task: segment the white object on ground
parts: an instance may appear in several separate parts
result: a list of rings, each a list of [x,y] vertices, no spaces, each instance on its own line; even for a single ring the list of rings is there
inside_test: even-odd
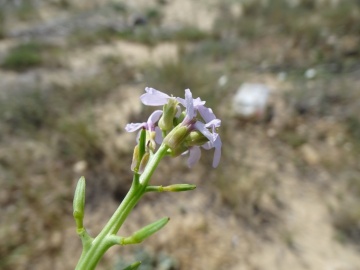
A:
[[[240,86],[235,95],[233,101],[233,110],[236,115],[242,117],[250,118],[251,117],[260,117],[260,118],[264,115],[268,101],[270,90],[266,85],[262,84],[249,83],[245,83]]]

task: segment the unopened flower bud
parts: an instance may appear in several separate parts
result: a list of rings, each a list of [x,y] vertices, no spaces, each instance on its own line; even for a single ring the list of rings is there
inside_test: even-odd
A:
[[[180,116],[176,118],[176,120],[179,124],[180,123],[184,120],[186,115],[186,111],[184,111],[180,113],[182,114],[178,115]]]
[[[178,101],[174,98],[170,98],[169,100],[168,98],[168,103],[164,104],[163,109],[163,113],[158,123],[158,127],[159,126],[161,130],[166,131],[171,130],[173,127],[173,120],[176,114],[177,110]]]
[[[147,151],[147,153],[145,153],[140,163],[139,170],[138,168],[138,173],[141,174],[143,173],[146,166],[149,160],[150,155]]]
[[[124,270],[137,270],[141,264],[141,261],[137,261],[139,262],[136,262],[130,265],[123,269]]]
[[[183,143],[190,132],[188,128],[187,127],[180,124],[174,128],[164,139],[163,143],[168,146],[171,150],[175,151],[175,149],[179,147]]]
[[[186,139],[186,142],[187,146],[200,146],[204,144],[209,141],[209,139],[203,135],[200,131],[192,131]]]
[[[147,143],[146,147],[153,152],[155,151],[156,147],[155,136],[156,138],[156,132],[154,131],[147,131],[146,134],[146,143]]]
[[[75,191],[73,203],[73,215],[77,225],[77,229],[79,229],[83,228],[84,209],[85,207],[85,178],[81,177],[78,181]]]
[[[167,224],[170,219],[171,218],[165,217],[161,219],[144,227],[129,237],[127,237],[123,239],[121,244],[123,245],[140,243],[147,238],[155,233],[161,229]]]
[[[173,149],[170,149],[170,153],[171,157],[176,157],[182,154],[188,150],[189,148],[189,147],[183,143],[182,144]]]
[[[169,186],[163,187],[163,191],[175,192],[179,192],[193,190],[196,188],[196,185],[186,184],[174,184]]]
[[[135,172],[139,166],[139,158],[140,160],[139,151],[139,145],[136,145],[133,152],[133,156],[131,166],[131,170]]]

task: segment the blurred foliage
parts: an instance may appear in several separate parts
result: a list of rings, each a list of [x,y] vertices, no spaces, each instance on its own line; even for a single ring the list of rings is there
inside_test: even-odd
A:
[[[8,53],[5,57],[0,66],[5,69],[10,70],[21,72],[34,68],[42,67],[53,68],[62,67],[62,57],[64,53],[62,49],[53,45],[48,44],[44,43],[40,43],[35,41],[31,41],[29,42],[20,44],[12,47]]]
[[[222,2],[219,7],[220,13],[217,21],[214,26],[214,31],[215,35],[230,40],[236,38],[250,40],[275,37],[279,40],[286,36],[286,42],[284,45],[285,53],[290,55],[296,50],[301,50],[303,55],[307,61],[296,61],[297,65],[306,64],[317,64],[321,62],[334,62],[337,64],[344,64],[343,57],[348,57],[350,61],[346,61],[351,65],[357,64],[355,60],[360,54],[360,41],[359,37],[360,29],[360,6],[357,0],[344,1],[340,4],[336,5],[329,4],[328,2],[315,4],[315,1],[300,1],[296,5],[290,1],[282,0],[267,1],[255,0],[239,2],[227,1]],[[236,6],[240,6],[242,11],[241,16],[232,11]],[[354,40],[348,43],[342,39],[350,37]]]
[[[340,204],[337,208],[332,210],[332,221],[334,226],[337,231],[337,239],[342,242],[349,242],[359,246],[360,236],[360,177],[354,175],[347,178],[345,182],[345,187],[344,191],[340,195]]]
[[[168,41],[177,42],[198,42],[212,37],[211,33],[205,32],[195,27],[191,26],[183,26],[176,29],[163,29],[156,26],[145,24],[147,25],[142,25],[132,28],[124,29],[118,33],[119,38],[147,45],[153,46],[162,42]]]
[[[100,29],[93,31],[84,31],[78,30],[73,32],[69,39],[69,44],[73,46],[92,46],[97,44],[101,44],[108,43],[112,41],[117,38],[117,33],[114,29],[108,28],[102,28],[104,29]]]
[[[149,252],[146,250],[141,248],[137,248],[139,249],[136,249],[133,257],[134,257],[133,261],[141,261],[141,265],[138,269],[145,270],[175,270],[179,269],[179,268],[175,259],[166,254],[162,252],[161,252],[157,254]],[[131,263],[126,260],[119,258],[119,259],[114,268],[114,270],[121,270],[125,267]]]
[[[0,100],[1,104],[0,109],[3,120],[10,128],[12,130],[16,132],[27,131],[34,132],[48,125],[52,125],[56,114],[55,107],[52,106],[47,93],[38,89],[29,89],[26,91],[22,91],[19,93],[14,92],[10,94],[3,99]]]
[[[5,19],[4,12],[0,10],[0,40],[4,38],[5,38]]]
[[[99,136],[96,132],[95,128],[91,125],[91,121],[86,119],[82,120],[69,118],[70,119],[65,119],[60,122],[58,127],[59,135],[58,148],[59,158],[67,163],[71,164],[79,160],[84,160],[88,162],[90,166],[101,162],[104,154]]]
[[[198,27],[190,26],[184,26],[173,33],[173,37],[168,38],[177,41],[183,41],[196,42],[204,40],[212,39],[212,38],[211,34],[197,28]]]
[[[277,189],[279,181],[273,172],[268,171],[260,176],[256,174],[256,165],[248,165],[244,164],[247,154],[245,149],[236,155],[231,155],[231,146],[223,148],[222,161],[222,166],[215,172],[215,176],[213,184],[217,187],[221,195],[223,201],[239,219],[251,229],[266,236],[266,228],[278,222],[281,217],[282,209],[284,205],[282,200],[279,196]],[[230,161],[236,158],[242,160],[237,164]],[[247,139],[243,138],[245,144]]]
[[[103,71],[99,74],[88,79],[74,83],[71,87],[67,87],[60,85],[53,85],[53,89],[42,89],[34,88],[18,91],[9,91],[0,97],[0,116],[10,131],[20,135],[22,131],[29,132],[34,132],[44,128],[54,128],[60,119],[66,117],[70,114],[80,110],[86,110],[100,101],[105,99],[120,83],[132,79],[133,75],[131,71],[123,64],[121,59],[115,58],[106,58],[103,62]]]
[[[15,47],[11,50],[2,63],[2,67],[7,69],[18,70],[23,70],[36,67],[41,66],[43,62],[43,59],[41,53],[42,49],[40,45],[36,43],[25,43],[27,44],[22,44]]]
[[[16,4],[15,13],[14,15],[18,18],[23,21],[27,21],[35,19],[38,17],[38,10],[35,1],[13,1],[21,4],[17,5]]]
[[[348,117],[346,123],[347,123],[348,131],[352,139],[354,145],[355,151],[356,149],[359,153],[360,155],[360,121],[358,117],[355,114]],[[360,196],[360,191],[359,194]]]

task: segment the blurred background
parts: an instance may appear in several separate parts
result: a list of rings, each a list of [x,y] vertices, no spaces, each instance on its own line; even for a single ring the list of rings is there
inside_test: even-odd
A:
[[[164,159],[153,179],[153,184],[193,183],[199,187],[194,191],[185,193],[147,194],[135,209],[119,233],[124,236],[164,216],[171,216],[171,221],[163,230],[138,246],[112,248],[99,265],[98,269],[120,269],[136,259],[144,261],[141,269],[181,270],[188,269],[220,269],[247,270],[274,269],[355,270],[360,268],[360,1],[356,0],[164,0],[150,1],[88,0],[0,0],[0,269],[73,269],[82,251],[72,216],[72,198],[77,179],[82,175],[86,176],[87,188],[85,225],[92,236],[97,234],[126,194],[132,179],[130,167],[136,135],[124,132],[125,123],[144,121],[151,111],[140,104],[139,97],[146,85],[182,97],[185,88],[190,88],[194,96],[203,98],[222,121],[223,156],[219,168],[211,169],[212,153],[203,153],[200,163],[190,170],[186,165],[186,158]]]

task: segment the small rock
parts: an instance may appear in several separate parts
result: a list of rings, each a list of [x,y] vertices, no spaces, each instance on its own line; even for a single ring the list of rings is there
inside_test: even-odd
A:
[[[245,83],[240,86],[235,95],[233,101],[233,105],[232,107],[235,114],[237,116],[248,119],[254,118],[258,120],[265,118],[266,110],[268,105],[268,101],[270,90],[267,86],[262,84]]]
[[[77,173],[81,173],[85,171],[87,167],[87,162],[83,160],[76,162],[73,167],[74,172]]]
[[[308,144],[303,144],[305,145],[301,146],[300,151],[306,163],[307,163],[310,165],[315,165],[319,164],[320,160],[320,158],[318,154],[314,148]]]
[[[277,79],[280,81],[285,81],[287,77],[287,73],[285,72],[280,72],[279,74],[278,72]]]
[[[147,24],[147,20],[144,16],[138,15],[139,16],[134,16],[132,24],[134,25],[132,26],[140,26],[145,25]]]
[[[311,68],[306,70],[304,76],[306,76],[304,77],[308,79],[312,79],[316,76],[317,72],[316,69]]]
[[[227,84],[228,80],[227,76],[226,75],[222,75],[218,80],[218,85],[221,87],[225,86]]]
[[[62,242],[62,236],[61,232],[57,231],[58,232],[55,232],[51,235],[49,243],[50,247],[55,249],[60,247]]]

